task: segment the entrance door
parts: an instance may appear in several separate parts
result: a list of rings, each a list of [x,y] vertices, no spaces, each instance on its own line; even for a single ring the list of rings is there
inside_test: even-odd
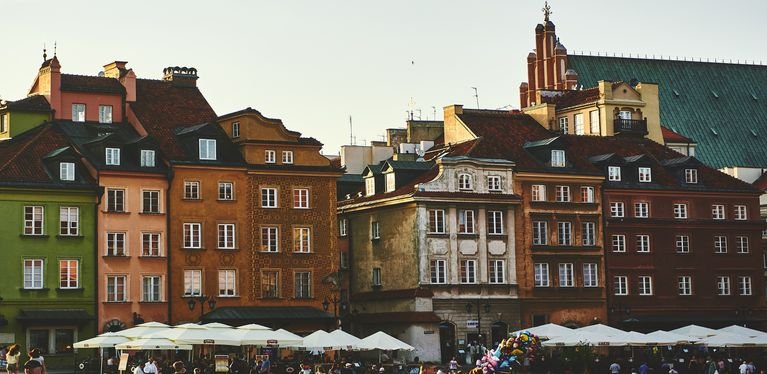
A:
[[[507,337],[508,333],[508,326],[506,323],[498,321],[493,323],[491,327],[491,335],[492,339],[491,343],[493,348],[497,347],[500,342]]]
[[[455,325],[450,322],[441,322],[439,326],[440,340],[441,362],[446,363],[450,361],[452,357],[456,355],[455,340]]]

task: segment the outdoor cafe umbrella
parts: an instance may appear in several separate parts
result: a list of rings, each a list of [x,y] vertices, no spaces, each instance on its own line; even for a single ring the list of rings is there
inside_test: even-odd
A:
[[[111,348],[118,344],[124,343],[130,341],[131,339],[122,335],[123,334],[112,332],[106,332],[95,337],[74,343],[73,347],[77,349],[84,348],[98,348],[99,350],[101,372],[103,372],[103,348]]]
[[[134,327],[123,330],[122,329],[119,333],[124,336],[131,338],[139,338],[151,334],[171,329],[169,325],[157,322],[147,322],[138,325]]]
[[[752,329],[737,325],[733,325],[726,327],[716,330],[719,332],[724,332],[736,334],[754,338],[752,337],[767,336],[767,333],[758,330]]]
[[[180,344],[164,338],[142,338],[115,345],[115,348],[121,350],[191,350],[193,345],[185,344]]]
[[[688,344],[695,343],[697,339],[679,334],[662,330],[658,330],[647,334],[646,335],[648,338],[655,341],[657,345],[669,345]]]
[[[669,331],[676,334],[684,335],[689,337],[701,339],[710,336],[716,335],[719,331],[712,329],[692,324],[687,326],[686,326]]]
[[[767,339],[759,339],[759,340],[742,335],[724,332],[719,333],[702,339],[700,343],[710,347],[748,347],[763,346],[767,345]]]
[[[573,330],[570,334],[543,342],[542,345],[546,347],[561,346],[577,346],[581,345],[604,346],[627,346],[626,340],[619,336],[608,336],[587,331],[583,331]]]
[[[335,349],[346,350],[354,350],[361,349],[363,344],[362,340],[340,329],[337,329],[328,334],[328,337],[333,344],[329,345]]]
[[[238,339],[241,345],[254,345],[258,346],[275,345],[281,345],[285,346],[299,344],[304,340],[299,336],[283,330],[274,331],[269,329],[257,329],[240,327],[232,330],[232,337]]]
[[[146,335],[147,337],[160,338],[166,338],[182,344],[211,345],[216,345],[239,346],[240,342],[232,333],[234,330],[230,328],[223,329],[219,328],[207,328],[203,326],[194,324],[183,324],[170,329]]]
[[[378,350],[379,365],[381,362],[381,351],[385,350],[389,351],[398,350],[402,350],[413,351],[415,348],[406,343],[399,340],[381,331],[379,331],[365,338],[362,339],[362,345],[361,349],[366,350]]]
[[[601,335],[610,336],[620,336],[626,333],[625,331],[615,328],[602,324],[593,324],[595,325],[590,325],[576,329],[575,331],[580,331],[589,332]]]
[[[543,325],[521,330],[514,332],[514,335],[518,335],[521,333],[526,331],[539,337],[540,339],[545,340],[552,339],[566,335],[572,332],[573,329],[552,323],[548,323]]]

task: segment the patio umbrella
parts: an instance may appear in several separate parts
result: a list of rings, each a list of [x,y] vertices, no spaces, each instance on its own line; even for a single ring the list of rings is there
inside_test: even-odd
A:
[[[212,323],[203,324],[202,326],[209,329],[231,329],[234,327],[225,324],[216,322],[212,322]]]
[[[146,335],[149,337],[156,338],[165,338],[181,344],[214,345],[218,345],[237,346],[241,345],[239,340],[233,334],[234,329],[228,328],[224,329],[218,328],[207,328],[203,326],[194,324],[185,324],[163,331]]]
[[[365,338],[362,339],[362,349],[373,350],[373,349],[388,350],[402,350],[413,351],[415,348],[406,343],[399,340],[381,331],[379,331]]]
[[[752,329],[737,325],[732,325],[727,327],[716,330],[719,332],[723,332],[736,334],[753,338],[754,337],[767,336],[767,333],[758,330]]]
[[[323,349],[325,347],[330,347],[330,344],[332,344],[327,337],[330,334],[322,330],[317,330],[302,339],[301,343],[294,345],[296,346],[305,348],[309,350],[319,349]]]
[[[537,336],[543,340],[553,339],[571,333],[573,329],[552,323],[547,324],[543,325],[521,330],[514,332],[514,335],[518,335],[522,332],[527,331]]]
[[[236,329],[247,330],[272,330],[268,327],[257,324],[248,324],[242,326],[236,327]]]
[[[713,329],[712,329],[692,324],[687,326],[672,330],[670,332],[694,338],[700,339],[715,335],[719,332]]]
[[[762,345],[757,341],[756,341],[751,338],[741,335],[724,332],[701,339],[700,343],[710,347],[741,347]],[[762,343],[767,343],[767,341],[763,341]]]
[[[621,336],[608,336],[591,332],[573,330],[573,332],[568,335],[542,342],[542,346],[575,346],[582,345],[605,346],[626,346],[627,344],[626,340]]]
[[[101,372],[103,372],[103,348],[111,348],[118,344],[124,343],[130,341],[131,339],[119,333],[110,332],[106,332],[95,337],[72,344],[74,348],[99,348],[99,353]]]
[[[347,350],[352,350],[361,349],[362,345],[363,345],[362,340],[340,329],[337,329],[328,334],[328,337],[333,344],[331,345],[334,349]]]
[[[635,331],[626,332],[623,336],[629,346],[650,346],[657,345],[657,343],[646,335]]]
[[[146,322],[148,323],[143,323],[131,328],[126,329],[119,332],[122,335],[131,338],[139,338],[151,334],[170,329],[170,326],[162,323],[154,322]]]
[[[158,338],[144,338],[122,343],[115,346],[116,349],[125,350],[164,350],[168,349],[175,350],[191,350],[192,346],[188,344],[179,344],[168,339]]]
[[[280,345],[284,346],[300,344],[303,339],[299,336],[283,330],[274,331],[267,329],[239,329],[239,328],[232,332],[232,336],[239,340],[242,345],[255,345],[259,346],[274,345]]]
[[[620,336],[626,333],[625,331],[615,328],[602,324],[593,324],[595,325],[590,325],[576,329],[575,331],[583,331],[608,336]]]
[[[688,344],[695,343],[697,339],[679,334],[662,330],[658,330],[645,335],[651,340],[655,341],[656,345],[667,345]]]

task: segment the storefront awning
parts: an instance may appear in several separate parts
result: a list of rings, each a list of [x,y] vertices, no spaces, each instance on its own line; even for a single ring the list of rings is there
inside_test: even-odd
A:
[[[94,320],[94,317],[90,315],[83,309],[22,309],[16,319],[22,322],[27,323],[76,323]]]
[[[219,322],[228,323],[225,321],[259,321],[266,320],[281,321],[288,320],[292,321],[301,320],[325,320],[334,318],[332,314],[321,310],[309,307],[221,307],[204,315],[201,321],[208,322]]]

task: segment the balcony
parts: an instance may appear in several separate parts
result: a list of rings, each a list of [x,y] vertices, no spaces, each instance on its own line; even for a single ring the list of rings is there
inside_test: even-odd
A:
[[[648,134],[647,129],[647,122],[646,118],[641,120],[627,119],[616,118],[614,121],[614,134],[624,134],[629,135],[644,136]]]

